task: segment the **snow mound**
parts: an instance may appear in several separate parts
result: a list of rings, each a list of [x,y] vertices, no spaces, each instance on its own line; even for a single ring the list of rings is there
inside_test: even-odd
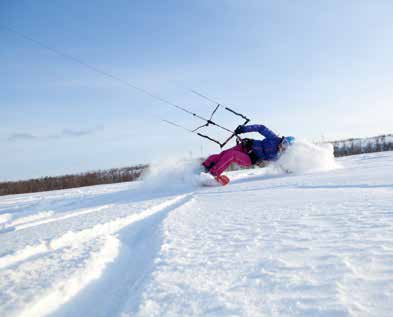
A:
[[[339,164],[335,160],[333,152],[335,150],[331,144],[321,144],[317,145],[305,140],[297,141],[285,151],[281,156],[278,161],[272,164],[272,168],[280,168],[295,173],[315,172],[320,171],[326,171],[339,168]]]
[[[7,213],[5,214],[0,214],[0,225],[1,225],[8,222],[12,219],[12,214]]]
[[[146,172],[141,177],[141,189],[157,192],[175,192],[191,190],[198,186],[199,181],[197,176],[200,172],[200,162],[195,160],[189,161],[174,159],[167,159],[150,165]]]

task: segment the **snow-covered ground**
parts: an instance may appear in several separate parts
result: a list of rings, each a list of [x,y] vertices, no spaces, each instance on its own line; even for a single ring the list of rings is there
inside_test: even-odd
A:
[[[232,181],[227,187],[198,187],[186,180],[184,184],[173,185],[169,176],[157,174],[150,181],[99,186],[61,191],[0,197],[0,316],[292,316],[392,316],[393,306],[393,151],[348,157],[337,160],[341,167],[290,174],[268,169],[245,170],[229,173]]]

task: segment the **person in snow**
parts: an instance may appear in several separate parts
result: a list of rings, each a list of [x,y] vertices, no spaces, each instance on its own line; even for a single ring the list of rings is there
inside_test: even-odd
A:
[[[253,132],[257,132],[264,136],[264,140],[258,140],[246,138],[241,140],[235,147],[225,150],[220,153],[209,156],[202,164],[206,172],[207,172],[214,176],[218,182],[224,185],[229,182],[228,178],[221,174],[229,167],[231,163],[236,163],[241,166],[250,166],[254,164],[262,164],[268,161],[273,161],[277,160],[282,152],[296,140],[293,136],[280,137],[264,125],[241,125],[236,128],[235,134],[239,134]]]

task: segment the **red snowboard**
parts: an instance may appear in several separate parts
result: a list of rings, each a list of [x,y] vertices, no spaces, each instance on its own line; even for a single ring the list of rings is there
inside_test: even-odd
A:
[[[216,176],[215,179],[217,182],[223,186],[227,185],[230,181],[230,180],[227,176],[223,175],[219,175],[221,176]]]

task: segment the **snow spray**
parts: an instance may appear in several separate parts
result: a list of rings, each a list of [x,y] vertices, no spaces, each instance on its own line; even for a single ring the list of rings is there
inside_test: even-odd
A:
[[[300,140],[295,142],[282,154],[278,161],[272,164],[272,168],[280,168],[290,172],[297,173],[324,171],[335,169],[340,167],[338,163],[336,163],[333,152],[333,146],[330,144],[314,144],[305,140]]]
[[[156,192],[180,192],[192,190],[194,188],[198,185],[198,181],[196,177],[196,172],[200,167],[200,163],[196,160],[184,160],[166,158],[165,160],[151,164],[145,173],[141,177],[142,182],[141,184],[142,188],[148,190]]]

